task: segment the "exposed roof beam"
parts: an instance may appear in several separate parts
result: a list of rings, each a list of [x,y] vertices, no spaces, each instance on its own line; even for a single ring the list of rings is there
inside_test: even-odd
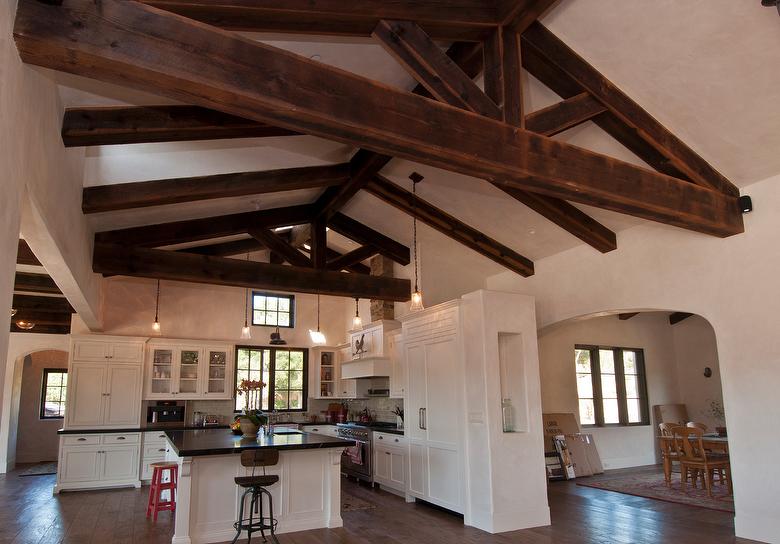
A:
[[[319,293],[327,295],[398,301],[409,301],[411,289],[409,280],[379,277],[283,265],[256,262],[121,245],[96,243],[93,258],[93,271],[97,273],[142,277],[218,285],[308,293]]]
[[[243,31],[355,36],[369,36],[380,19],[404,19],[418,21],[437,39],[479,41],[484,33],[499,22],[496,11],[490,3],[483,0],[398,0],[391,2],[384,0],[328,0],[313,2],[309,0],[212,0],[140,0],[144,3],[171,11],[180,15],[216,26]]]
[[[21,291],[56,294],[62,294],[60,290],[49,275],[41,274],[36,274],[20,272],[16,272],[14,287],[14,291]]]
[[[345,183],[349,178],[349,164],[337,164],[336,165],[318,166],[251,172],[245,172],[160,180],[88,187],[83,190],[82,209],[84,213],[94,213],[219,198],[243,196],[304,189],[328,187]]]
[[[618,314],[619,321],[620,320],[625,321],[630,319],[634,317],[640,313],[638,312],[632,312],[628,313],[622,313]]]
[[[184,252],[196,254],[225,257],[238,255],[262,250],[266,247],[257,240],[253,238],[245,239],[228,242],[223,242],[194,247],[178,250],[180,252]]]
[[[680,312],[675,312],[669,315],[669,321],[670,325],[674,325],[692,316],[692,313]]]
[[[63,297],[57,297],[29,295],[13,294],[12,308],[19,310],[33,310],[41,312],[54,313],[73,313],[74,311],[67,299]]]
[[[251,236],[273,252],[279,254],[282,258],[293,266],[308,267],[312,267],[312,261],[297,249],[290,245],[287,241],[271,230],[263,228],[251,228],[248,232]]]
[[[26,241],[20,238],[18,242],[17,255],[16,262],[18,264],[34,266],[41,266],[41,264],[35,256]]]
[[[727,179],[611,82],[540,23],[535,22],[522,34],[523,48],[531,48],[540,56],[546,59],[601,102],[623,123],[632,128],[640,138],[653,147],[696,184],[723,192],[732,196],[739,196],[739,190]]]
[[[559,0],[499,0],[499,11],[502,16],[503,25],[509,30],[521,33],[529,26],[553,6]]]
[[[298,224],[310,221],[312,209],[310,205],[296,206],[198,219],[188,220],[99,232],[94,235],[97,242],[155,247],[184,243],[245,233],[251,228],[272,228]]]
[[[572,97],[527,115],[525,119],[525,129],[547,136],[552,136],[581,124],[608,110],[606,107],[587,92],[583,92]]]
[[[61,134],[65,147],[181,141],[210,140],[229,138],[249,138],[285,136],[298,134],[293,131],[238,117],[202,107],[183,105],[165,105],[163,106],[72,108],[65,111]]]
[[[363,261],[372,257],[378,253],[378,251],[374,246],[366,245],[334,258],[328,260],[326,268],[330,270],[342,270],[349,269],[349,267],[359,264]]]
[[[328,224],[331,229],[340,234],[362,245],[373,245],[377,250],[381,254],[404,266],[410,264],[410,251],[408,247],[341,213],[337,213],[331,219]]]
[[[488,258],[517,273],[527,277],[534,274],[533,262],[506,246],[464,223],[440,209],[379,175],[378,175],[365,187],[370,193],[440,232]]]
[[[737,198],[640,168],[636,166],[398,90],[261,43],[151,9],[136,2],[70,0],[62,6],[49,6],[33,0],[20,0],[14,34],[21,57],[26,62],[113,81],[120,72],[124,84],[276,125],[317,135],[550,196],[567,199],[715,235],[728,236],[744,231]],[[105,47],[108,41],[122,46]]]

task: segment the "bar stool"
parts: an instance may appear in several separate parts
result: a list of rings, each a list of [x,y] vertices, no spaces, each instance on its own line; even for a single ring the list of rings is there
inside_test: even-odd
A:
[[[245,489],[240,499],[238,520],[233,527],[238,531],[231,544],[235,543],[240,536],[242,531],[247,531],[248,542],[251,542],[252,533],[260,531],[263,541],[267,542],[265,531],[269,530],[273,542],[279,544],[275,533],[277,522],[273,514],[273,502],[271,494],[266,488],[280,481],[278,475],[266,475],[265,467],[277,465],[280,453],[275,449],[256,449],[241,452],[241,464],[245,467],[252,467],[252,474],[248,476],[241,476],[233,478],[236,484]],[[244,514],[245,498],[251,493],[249,517],[245,519]],[[267,497],[269,516],[264,517],[263,496]],[[255,475],[255,467],[263,467],[263,475]],[[258,514],[256,520],[252,514]]]
[[[153,511],[153,520],[157,522],[158,512],[168,510],[175,512],[176,504],[175,494],[178,481],[178,464],[174,462],[157,462],[150,465],[153,471],[146,516],[149,517]],[[170,495],[168,500],[162,500],[162,492],[168,490]],[[167,481],[163,482],[164,477],[167,471]]]

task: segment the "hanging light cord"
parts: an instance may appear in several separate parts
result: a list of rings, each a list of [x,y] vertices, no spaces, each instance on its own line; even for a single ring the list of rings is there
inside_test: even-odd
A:
[[[160,288],[160,281],[159,279],[157,280],[156,297],[155,320],[155,323],[159,321],[158,318],[159,310]]]
[[[317,297],[317,331],[320,332],[320,295],[318,292]]]
[[[249,290],[247,287],[245,290],[245,322],[244,327],[248,327],[248,302],[249,304],[248,296]],[[246,256],[246,260],[248,263],[249,259],[249,252],[247,252]]]
[[[414,273],[415,279],[414,288],[414,292],[418,292],[418,266],[417,243],[417,230],[416,207],[416,186],[418,182],[412,179],[413,187],[412,211],[413,219],[413,244],[414,266]]]
[[[357,298],[355,298],[356,312],[356,317],[359,317],[359,299]]]

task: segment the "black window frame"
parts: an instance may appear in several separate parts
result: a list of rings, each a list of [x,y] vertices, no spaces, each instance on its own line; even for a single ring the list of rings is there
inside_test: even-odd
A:
[[[309,372],[309,348],[304,348],[291,346],[251,345],[236,345],[235,349],[234,389],[238,386],[238,354],[239,350],[244,349],[263,351],[270,350],[268,394],[268,400],[269,406],[262,409],[267,412],[302,413],[307,411],[309,382],[308,376]],[[302,395],[303,397],[302,408],[298,409],[284,409],[284,410],[273,408],[273,401],[275,394],[275,377],[276,351],[300,351],[303,355],[303,384]],[[234,409],[234,413],[239,413],[243,410]]]
[[[281,328],[294,328],[295,326],[296,311],[295,304],[295,295],[291,294],[261,291],[254,291],[253,289],[250,304],[251,317],[250,322],[252,326],[277,328],[277,326]],[[290,318],[289,325],[277,325],[258,323],[255,322],[255,310],[254,302],[255,296],[274,297],[278,299],[288,299],[290,303]]]
[[[42,376],[41,395],[39,405],[39,418],[42,420],[52,420],[63,419],[65,411],[67,408],[67,393],[68,383],[64,386],[51,386],[54,387],[59,387],[61,390],[61,400],[57,403],[63,406],[63,415],[55,416],[50,416],[45,414],[46,395],[48,379],[49,374],[55,373],[68,375],[68,368],[44,368]]]
[[[644,350],[640,348],[610,346],[583,344],[576,344],[573,350],[586,350],[590,352],[591,375],[593,393],[595,424],[580,424],[586,428],[625,427],[650,426],[648,393],[647,389]],[[615,374],[618,402],[619,423],[604,423],[603,398],[601,384],[600,350],[609,350],[613,352],[613,358],[615,362]],[[625,383],[625,373],[623,357],[623,351],[630,351],[636,354],[637,377],[639,394],[641,420],[637,422],[628,422],[628,407]],[[577,389],[578,411],[579,416],[579,393]],[[577,372],[575,358],[575,381]]]

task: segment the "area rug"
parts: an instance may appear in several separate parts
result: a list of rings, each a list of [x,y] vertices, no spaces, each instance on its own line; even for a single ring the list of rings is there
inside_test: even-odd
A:
[[[23,472],[18,475],[21,477],[29,476],[33,476],[52,475],[57,473],[57,462],[44,462],[32,466],[28,468]]]
[[[356,496],[342,490],[342,496],[341,500],[342,504],[342,513],[346,512],[364,510],[375,509],[376,506]]]
[[[653,473],[639,474],[590,477],[576,480],[578,485],[590,487],[653,499],[728,512],[734,512],[733,496],[729,495],[727,486],[716,483],[713,489],[713,498],[709,498],[706,491],[699,482],[699,488],[692,488],[689,481],[685,492],[682,491],[679,478],[673,475],[671,487],[667,487],[663,474]]]

